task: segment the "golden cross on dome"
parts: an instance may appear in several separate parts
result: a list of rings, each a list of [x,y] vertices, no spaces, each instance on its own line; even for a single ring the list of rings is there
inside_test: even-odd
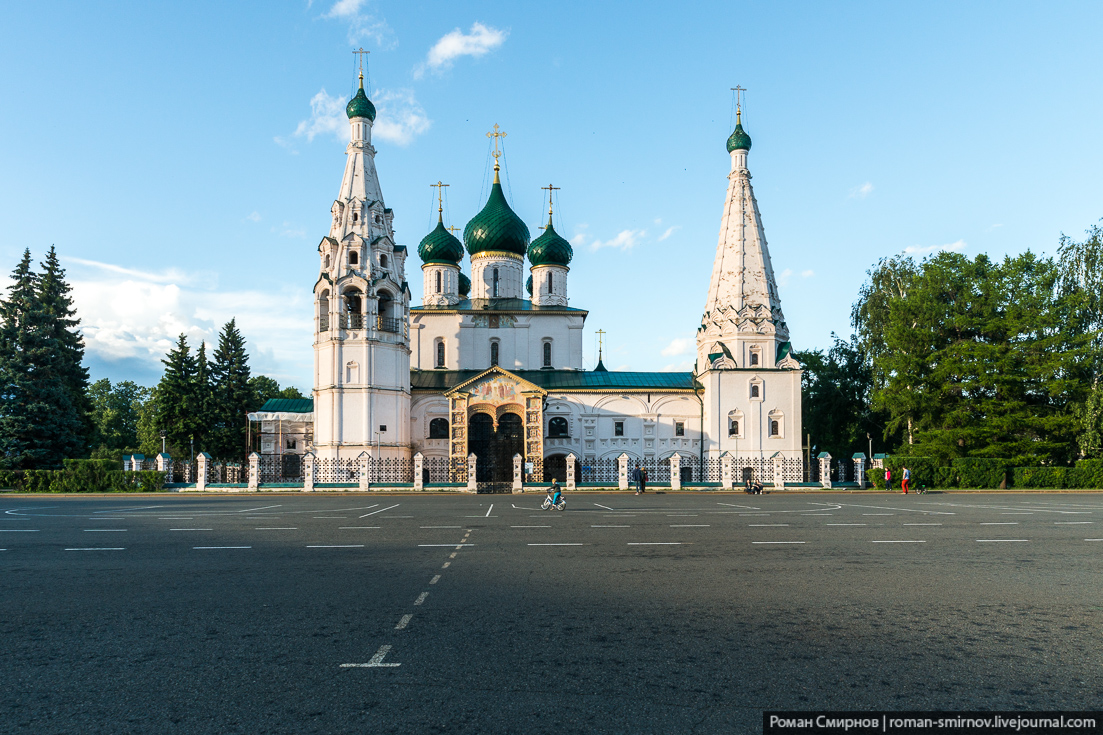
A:
[[[603,343],[603,337],[606,333],[604,330],[600,329],[596,331],[596,333],[599,339],[599,363],[602,359]]]
[[[458,231],[461,229],[455,226],[450,226],[445,229],[449,230],[453,234]]]
[[[741,113],[741,97],[745,95],[746,89],[737,84],[737,87],[731,89],[731,91],[735,92],[736,100],[736,111],[737,121],[738,123]]]
[[[551,226],[552,220],[552,205],[553,191],[562,189],[560,187],[556,187],[550,184],[546,187],[542,187],[540,189],[549,191],[549,217],[548,226]],[[541,227],[541,229],[546,229],[546,227]]]
[[[450,185],[442,183],[439,179],[438,182],[429,186],[434,188],[438,188],[438,212],[442,215],[443,210],[442,203],[442,191],[444,187],[448,187]]]
[[[352,53],[359,56],[359,66],[360,76],[363,77],[363,69],[364,55],[371,53],[365,50],[361,47],[357,50],[353,50]]]
[[[494,150],[492,154],[495,159],[495,168],[498,168],[498,159],[502,154],[499,150],[498,144],[500,139],[504,139],[508,134],[504,132],[500,132],[499,125],[495,124],[492,132],[488,132],[486,135],[494,140]]]

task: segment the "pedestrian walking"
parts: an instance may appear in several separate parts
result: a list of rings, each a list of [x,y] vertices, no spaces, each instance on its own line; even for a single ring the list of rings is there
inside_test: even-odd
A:
[[[641,471],[638,462],[630,474],[630,478],[636,495],[640,494]]]
[[[910,470],[905,466],[903,469],[902,486],[903,494],[908,494],[909,485],[911,477],[910,474]]]
[[[891,490],[891,486],[892,474],[890,469],[886,468],[885,473],[885,482],[887,490]]]

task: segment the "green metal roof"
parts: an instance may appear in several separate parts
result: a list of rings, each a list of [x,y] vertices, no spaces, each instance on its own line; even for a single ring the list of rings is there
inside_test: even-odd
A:
[[[692,372],[625,372],[557,370],[518,370],[511,373],[548,391],[575,390],[585,391],[590,390],[693,390],[694,384]],[[444,392],[485,372],[481,370],[457,371],[431,370],[412,370],[411,375],[412,390],[436,391]]]
[[[292,399],[278,398],[267,400],[263,406],[259,409],[259,412],[268,413],[311,413],[314,409],[314,402],[312,398],[302,399]]]
[[[747,150],[751,149],[751,138],[742,128],[741,123],[737,123],[736,127],[727,142],[727,151],[730,153],[738,149]]]
[[[529,247],[527,255],[532,266],[551,265],[567,266],[571,262],[573,255],[573,249],[567,240],[556,233],[549,219],[549,222],[543,234],[534,240]]]
[[[468,299],[451,306],[419,306],[410,308],[410,312],[438,312],[501,313],[546,311],[547,312],[574,312],[588,315],[588,311],[571,307],[540,305],[535,305],[529,300],[509,298],[498,299]]]
[[[512,210],[506,200],[500,183],[496,180],[492,186],[490,195],[484,208],[469,221],[464,230],[464,242],[470,255],[488,251],[504,251],[514,253],[523,257],[526,253],[529,243],[529,231],[526,225]]]
[[[438,223],[435,229],[422,239],[418,248],[419,255],[424,263],[439,263],[455,265],[463,258],[464,252],[462,243],[444,227],[442,219],[438,219]]]
[[[533,277],[530,273],[525,285],[526,290],[530,297],[533,295]]]
[[[357,93],[349,102],[346,108],[347,118],[365,117],[374,122],[376,115],[376,109],[370,100],[366,96],[363,86],[363,77],[361,76],[360,81],[360,85]]]
[[[466,296],[470,293],[471,285],[471,280],[467,275],[461,272],[459,276],[458,294],[462,296]]]

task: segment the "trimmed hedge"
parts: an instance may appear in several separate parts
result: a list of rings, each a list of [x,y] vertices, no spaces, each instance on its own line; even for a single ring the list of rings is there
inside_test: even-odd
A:
[[[1070,480],[1075,481],[1075,468],[1057,467],[1018,467],[1013,469],[1013,486],[1020,488],[1053,488],[1057,489],[1070,487]]]
[[[866,474],[868,482],[873,488],[880,490],[885,490],[885,470],[881,468],[871,468],[866,471]]]
[[[125,472],[118,469],[118,463],[112,460],[63,460],[64,470],[50,470],[0,471],[0,488],[9,488],[21,492],[39,493],[124,492],[157,492],[162,490],[165,482],[164,473],[153,471]]]
[[[980,458],[960,458],[952,460],[951,466],[958,480],[958,485],[963,488],[983,488],[992,489],[1005,487],[1009,469],[1008,460],[1000,458],[996,459]]]

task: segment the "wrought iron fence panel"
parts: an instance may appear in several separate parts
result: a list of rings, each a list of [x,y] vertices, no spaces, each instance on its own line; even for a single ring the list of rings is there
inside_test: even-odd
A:
[[[802,458],[788,458],[783,461],[783,476],[786,482],[804,482],[804,462]]]
[[[412,459],[398,458],[376,458],[368,457],[368,474],[369,482],[378,484],[397,483],[412,483],[414,464]]]
[[[452,481],[449,474],[450,465],[448,457],[424,457],[422,468],[422,482],[427,484],[430,483],[447,483]]]
[[[283,455],[260,455],[259,460],[259,483],[293,483],[302,482],[303,478],[301,456],[296,454],[287,454]]]
[[[316,459],[314,463],[314,483],[359,483],[359,461],[355,458],[338,458],[336,459]]]
[[[455,457],[450,459],[450,468],[449,473],[451,482],[456,483],[466,483],[468,480],[468,468],[467,459],[460,457]]]
[[[167,476],[167,481],[176,484],[195,484],[197,476],[197,464],[195,461],[183,460],[175,460],[171,462]]]
[[[247,482],[247,469],[244,469],[241,464],[235,463],[222,463],[210,463],[208,466],[208,475],[207,482],[211,484],[241,484]]]
[[[681,470],[682,482],[702,483],[707,482],[721,482],[721,464],[719,458],[681,457]]]
[[[670,464],[669,459],[658,459],[654,457],[646,457],[641,460],[634,460],[629,463],[629,477],[637,462],[642,472],[646,472],[646,482],[652,484],[660,483],[667,484],[670,482]]]
[[[619,462],[614,458],[584,460],[580,465],[580,472],[575,482],[589,484],[606,484],[616,485],[619,481]]]

